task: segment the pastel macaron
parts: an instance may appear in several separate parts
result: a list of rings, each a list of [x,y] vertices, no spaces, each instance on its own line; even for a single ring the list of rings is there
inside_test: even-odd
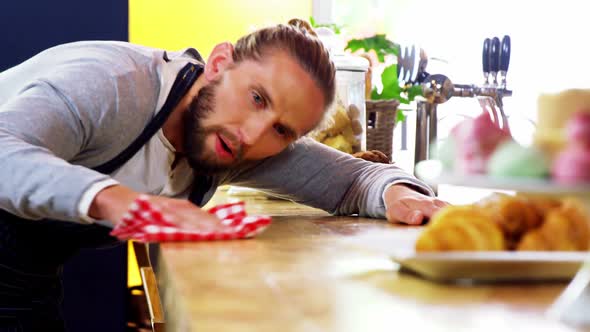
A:
[[[502,143],[511,139],[510,133],[507,128],[503,129],[498,126],[492,119],[489,113],[485,112],[473,119],[467,119],[462,122],[451,131],[451,135],[455,137],[456,149],[455,171],[466,174],[486,174],[488,160],[498,146]]]
[[[582,144],[590,147],[590,112],[586,111],[582,111],[574,114],[568,121],[566,125],[567,138],[568,138],[570,144]]]
[[[586,184],[590,183],[590,146],[578,144],[573,144],[560,153],[557,157],[552,166],[552,176],[553,180],[559,183],[571,185],[576,184]]]
[[[540,150],[534,147],[525,147],[512,140],[501,143],[491,156],[488,162],[488,175],[499,177],[508,177],[545,178],[549,173],[549,168],[547,159]]]

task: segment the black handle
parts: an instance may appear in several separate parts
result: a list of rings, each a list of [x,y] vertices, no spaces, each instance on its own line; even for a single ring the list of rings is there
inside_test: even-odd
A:
[[[505,35],[502,40],[501,47],[500,62],[499,66],[501,71],[507,72],[505,71],[507,71],[509,67],[511,48],[511,41],[509,36]]]
[[[482,59],[483,69],[484,75],[490,72],[490,48],[491,40],[487,37],[484,41],[483,46]]]
[[[491,42],[490,53],[490,72],[498,72],[499,70],[500,48],[500,41],[498,37],[494,37]]]
[[[403,51],[402,47],[399,47],[398,49],[397,60],[397,73],[398,81],[399,81],[403,80],[404,70],[403,55]]]

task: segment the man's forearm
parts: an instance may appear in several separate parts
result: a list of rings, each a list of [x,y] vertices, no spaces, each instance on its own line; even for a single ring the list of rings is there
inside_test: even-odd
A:
[[[388,186],[398,183],[408,185],[425,194],[431,195],[432,191],[423,183],[401,169],[393,165],[371,163],[335,150],[307,138],[303,138],[279,155],[268,159],[258,165],[229,176],[227,183],[263,189],[285,198],[328,211],[333,214],[346,215],[357,213],[363,216],[385,218],[385,207],[382,196]]]

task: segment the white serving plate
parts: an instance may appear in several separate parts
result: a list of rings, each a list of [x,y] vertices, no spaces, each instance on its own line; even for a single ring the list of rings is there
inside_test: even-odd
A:
[[[527,280],[532,281],[567,280],[572,279],[586,260],[590,261],[590,253],[583,252],[506,252],[455,252],[417,253],[400,255],[392,254],[391,258],[403,268],[428,279],[439,281],[457,281],[466,280],[494,282]]]
[[[373,231],[350,238],[347,241],[356,247],[378,252],[385,254],[400,265],[400,271],[409,271],[427,279],[444,282],[470,281],[481,282],[532,281],[547,281],[568,280],[572,279],[584,263],[590,264],[590,252],[527,251],[451,252],[415,252],[414,244],[423,227],[400,227],[387,231]]]

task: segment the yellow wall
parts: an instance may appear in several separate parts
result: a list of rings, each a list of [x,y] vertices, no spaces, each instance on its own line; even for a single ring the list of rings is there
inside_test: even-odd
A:
[[[276,23],[285,23],[291,18],[296,17],[308,19],[311,14],[312,0],[284,0],[280,1],[272,0],[156,0],[129,0],[129,40],[134,43],[172,50],[178,50],[188,47],[196,47],[206,59],[215,44],[225,41],[235,42],[238,38],[254,29]]]
[[[214,0],[129,0],[129,41],[133,43],[170,50],[179,50],[188,47],[195,47],[200,53],[206,59],[214,46],[220,42],[229,41],[233,43],[241,36],[248,33],[254,29],[278,23],[286,23],[290,18],[299,17],[307,20],[312,14],[312,0]],[[141,284],[132,245],[129,244],[129,255],[128,284],[132,286]]]

